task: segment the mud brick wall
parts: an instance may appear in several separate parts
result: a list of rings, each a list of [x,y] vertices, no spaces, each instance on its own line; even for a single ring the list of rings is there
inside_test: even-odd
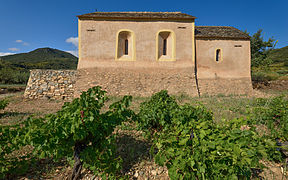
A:
[[[145,96],[149,96],[166,88],[170,94],[179,94],[184,93],[192,96],[196,96],[198,95],[194,73],[194,69],[190,67],[188,68],[96,68],[78,69],[78,78],[76,84],[74,97],[78,97],[82,91],[84,91],[93,86],[100,85],[104,89],[111,95],[122,95]]]
[[[73,97],[76,79],[77,71],[75,70],[31,70],[29,79],[26,88],[24,95],[25,98],[34,99],[72,99]]]

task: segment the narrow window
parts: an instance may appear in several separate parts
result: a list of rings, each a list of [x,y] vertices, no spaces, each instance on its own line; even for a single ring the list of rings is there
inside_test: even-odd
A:
[[[125,39],[124,51],[124,55],[128,55],[128,46],[129,48],[128,43],[128,39]]]
[[[156,60],[165,61],[175,61],[175,42],[176,44],[174,32],[169,30],[162,30],[164,31],[159,31],[156,37]]]
[[[117,32],[116,47],[115,60],[124,60],[131,61],[135,60],[135,39],[134,34],[132,31],[126,30],[121,31]]]
[[[165,55],[166,57],[167,53],[167,39],[164,39],[163,42],[163,55]]]
[[[221,51],[222,50],[218,49],[216,51],[216,62],[219,62],[221,59]]]

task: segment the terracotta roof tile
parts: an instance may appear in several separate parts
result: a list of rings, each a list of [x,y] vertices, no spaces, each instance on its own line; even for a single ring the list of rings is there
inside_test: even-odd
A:
[[[195,37],[199,39],[200,38],[206,38],[227,39],[250,39],[250,36],[239,30],[233,27],[225,26],[196,26],[195,29]]]

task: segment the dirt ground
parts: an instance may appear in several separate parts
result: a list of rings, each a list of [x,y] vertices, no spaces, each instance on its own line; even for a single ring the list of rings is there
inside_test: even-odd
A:
[[[263,83],[253,83],[253,88],[258,90],[266,92],[269,91],[282,92],[286,92],[287,94],[288,88],[288,80],[274,80],[276,81],[272,81]]]
[[[0,95],[0,99],[4,98],[8,98],[9,100],[9,104],[5,109],[1,114],[1,109],[0,111],[1,115],[0,116],[0,124],[12,124],[23,120],[29,116],[33,115],[34,116],[41,116],[48,113],[52,113],[56,112],[61,108],[64,103],[63,101],[58,101],[40,100],[33,100],[25,99],[23,96],[23,92],[11,94],[2,94]]]
[[[135,124],[127,123],[126,128],[118,128],[115,132],[117,135],[117,144],[118,146],[117,151],[123,160],[123,169],[121,173],[122,175],[126,175],[129,179],[137,179],[141,180],[148,179],[169,179],[167,168],[156,165],[149,153],[151,144],[143,138],[142,132],[135,130]],[[24,120],[30,116],[42,116],[48,113],[54,113],[61,108],[64,103],[63,101],[51,100],[29,100],[23,98],[23,92],[11,94],[1,94],[0,99],[4,98],[8,98],[10,103],[5,110],[0,111],[0,124],[4,125],[16,123]],[[25,180],[30,179],[67,179],[70,174],[71,168],[65,161],[56,163],[49,159],[39,161],[35,166],[31,166],[27,174],[14,177],[12,178]],[[285,169],[279,164],[268,162],[263,162],[268,168],[259,174],[266,179],[288,179],[287,174],[287,169]],[[268,85],[258,89],[255,94],[259,93],[259,96],[270,96],[272,92],[278,92],[276,94],[287,93],[288,87],[288,81],[283,82],[272,82]],[[82,179],[98,179],[88,170],[83,169],[82,175],[83,173]],[[140,102],[144,99],[139,97],[132,106],[135,108],[139,107]]]

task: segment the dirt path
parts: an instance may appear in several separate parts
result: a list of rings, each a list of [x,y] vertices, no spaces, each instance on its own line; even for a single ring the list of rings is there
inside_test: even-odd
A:
[[[17,93],[5,93],[5,94],[0,94],[0,99],[2,99],[2,98],[7,98],[7,97],[15,96],[15,95],[20,94],[18,91]],[[22,93],[21,94],[22,94]]]

